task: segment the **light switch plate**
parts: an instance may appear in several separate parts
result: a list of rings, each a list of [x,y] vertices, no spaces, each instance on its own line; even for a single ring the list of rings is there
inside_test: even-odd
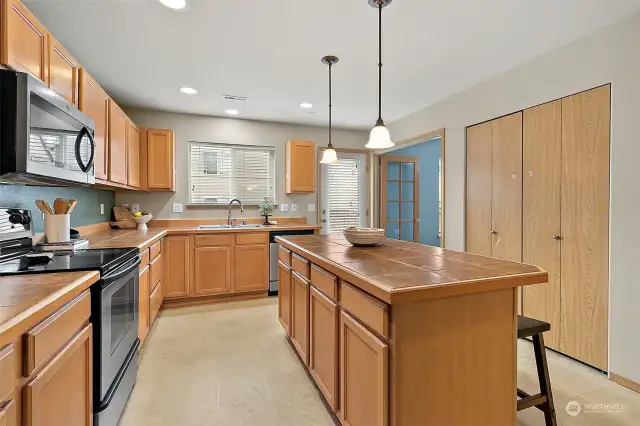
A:
[[[280,204],[280,211],[284,212],[288,212],[289,210],[289,205],[287,204]]]
[[[140,210],[140,205],[138,204],[132,204],[132,211],[133,213],[141,211]]]
[[[292,212],[296,212],[298,211],[298,207],[297,204],[291,204],[291,210]]]
[[[183,211],[183,204],[179,203],[173,203],[172,208],[173,213],[182,213]]]
[[[315,212],[316,210],[316,205],[314,204],[308,204],[308,212]]]

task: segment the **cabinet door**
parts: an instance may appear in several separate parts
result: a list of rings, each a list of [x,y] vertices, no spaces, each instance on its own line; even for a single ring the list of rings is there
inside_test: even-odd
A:
[[[561,224],[562,228],[561,285],[562,316],[561,351],[588,364],[603,370],[608,369],[608,336],[609,250],[609,195],[610,97],[610,86],[603,86],[562,100],[562,205]]]
[[[165,299],[189,296],[190,270],[190,241],[189,236],[168,236],[163,239],[162,253],[164,254],[165,260],[163,264],[164,269],[163,274],[163,294]]]
[[[81,68],[79,74],[80,79],[79,92],[79,109],[94,120],[94,139],[96,147],[94,158],[95,178],[106,180],[108,177],[107,173],[108,169],[108,142],[107,133],[109,118],[109,97],[96,81],[85,70]]]
[[[24,417],[23,422],[25,426],[47,426],[54,425],[77,426],[91,426],[93,414],[92,397],[93,380],[92,361],[92,331],[90,323],[84,328],[30,381],[23,387],[23,409]]]
[[[268,245],[264,244],[257,244],[255,245],[239,245],[234,247],[234,281],[233,290],[236,292],[241,292],[263,290],[268,290],[269,286],[268,265],[269,267],[269,256]]]
[[[149,320],[149,298],[150,294],[149,275],[149,266],[147,265],[139,272],[139,338],[142,344],[145,340],[149,330],[150,325]]]
[[[46,83],[48,82],[48,50],[47,41],[48,33],[46,29],[24,5],[18,0],[3,0],[1,17],[2,37],[0,49],[0,61],[16,70],[28,72]]]
[[[16,423],[17,421],[17,404],[15,400],[11,400],[0,409],[0,426],[20,426]]]
[[[389,366],[388,355],[388,346],[343,310],[341,314],[340,325],[340,416],[343,426],[386,426],[388,422],[388,370]]]
[[[559,350],[560,325],[560,235],[561,147],[562,133],[561,118],[562,114],[561,101],[557,100],[524,111],[523,126],[523,262],[541,267],[548,272],[549,279],[548,283],[523,287],[523,315],[551,323],[551,330],[545,334],[545,343],[548,347]]]
[[[288,336],[291,336],[291,315],[292,301],[291,297],[292,295],[291,288],[292,284],[291,279],[291,268],[280,261],[278,261],[278,307],[279,319]]]
[[[128,186],[139,187],[140,183],[139,174],[140,176],[140,153],[139,155],[140,145],[139,130],[135,124],[129,120],[128,123],[127,146],[127,152],[128,156],[127,163],[128,168],[127,175]]]
[[[190,296],[199,296],[230,293],[232,290],[231,263],[232,247],[228,246],[218,246],[214,247],[194,247],[194,273],[193,290]],[[245,265],[245,269],[253,266]]]
[[[466,251],[480,255],[491,256],[491,121],[467,128],[466,181]]]
[[[310,289],[310,334],[309,367],[311,374],[332,410],[337,413],[338,405],[338,362],[339,321],[337,305],[314,287]]]
[[[286,171],[286,193],[309,193],[315,191],[315,178],[316,174],[315,169],[315,142],[291,140],[287,142],[285,155]]]
[[[49,88],[74,105],[78,105],[79,71],[79,64],[67,50],[51,35],[48,36],[49,44],[48,50],[49,56],[49,69],[48,73],[49,81]]]
[[[169,130],[153,129],[147,129],[147,159],[148,163],[147,176],[147,185],[149,189],[162,189],[171,191],[175,189],[174,180],[174,148],[173,131]]]
[[[291,328],[291,341],[305,364],[309,366],[309,286],[309,282],[295,271],[292,272],[291,289],[292,310],[291,315],[292,319]]]
[[[109,131],[108,135],[109,139],[109,180],[116,183],[127,184],[127,148],[128,118],[115,102],[109,99]]]
[[[518,262],[522,262],[522,111],[521,112],[492,121],[492,189],[491,193],[492,207],[492,257]]]

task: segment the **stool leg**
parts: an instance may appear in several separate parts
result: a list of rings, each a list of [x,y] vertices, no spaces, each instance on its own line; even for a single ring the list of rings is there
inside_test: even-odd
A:
[[[540,333],[533,336],[533,343],[536,361],[537,370],[541,393],[542,394],[547,396],[547,402],[545,402],[541,408],[544,413],[546,426],[557,426],[556,414],[552,394],[550,378],[544,342],[543,334]]]

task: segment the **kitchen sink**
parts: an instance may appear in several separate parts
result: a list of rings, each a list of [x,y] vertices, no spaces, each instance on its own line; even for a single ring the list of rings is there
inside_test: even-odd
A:
[[[248,228],[260,228],[264,227],[264,225],[256,224],[248,224],[244,225],[201,225],[197,226],[196,230],[208,230],[231,229],[236,229],[241,228],[239,229]]]

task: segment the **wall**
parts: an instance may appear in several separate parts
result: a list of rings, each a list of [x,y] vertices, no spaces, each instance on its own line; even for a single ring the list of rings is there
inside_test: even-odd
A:
[[[188,208],[189,196],[188,141],[197,141],[276,146],[276,203],[297,203],[298,212],[276,212],[275,216],[306,216],[309,223],[317,223],[316,212],[308,212],[308,204],[317,204],[316,194],[302,194],[286,196],[285,191],[285,142],[290,139],[313,140],[319,146],[325,146],[328,138],[328,128],[305,126],[206,116],[164,112],[133,108],[124,108],[129,117],[139,126],[161,128],[170,128],[175,131],[176,143],[176,193],[117,193],[116,203],[139,203],[141,208],[150,211],[156,218],[169,219],[227,218],[227,207],[201,208]],[[368,136],[366,132],[342,130],[334,130],[333,135],[334,145],[345,148],[363,148]],[[247,207],[244,214],[245,217],[258,217],[257,207]],[[181,203],[185,205],[184,213],[172,213],[172,203]]]
[[[637,164],[640,157],[640,132],[638,125],[640,105],[640,14],[486,81],[452,97],[417,112],[390,125],[391,133],[395,139],[401,140],[443,127],[446,128],[446,245],[454,249],[464,249],[465,185],[465,127],[480,122],[607,83],[612,83],[611,190],[610,219],[610,370],[640,384],[640,341],[637,337],[637,326],[640,322],[640,312],[637,308],[640,292],[637,276],[638,246],[640,239],[640,223],[636,213],[640,208],[637,184],[640,180],[640,168]]]
[[[53,208],[53,202],[56,198],[75,199],[79,201],[71,215],[71,227],[80,226],[109,221],[112,208],[115,202],[115,195],[112,191],[78,187],[33,187],[29,186],[0,184],[0,207],[28,209],[32,211],[35,228],[35,232],[44,232],[44,226],[41,214],[35,204],[36,199],[46,200]],[[100,204],[104,204],[104,214],[100,214]]]
[[[419,216],[420,220],[419,227],[419,242],[422,244],[440,246],[440,238],[438,237],[439,227],[439,216],[438,212],[439,196],[439,161],[441,153],[440,148],[441,138],[437,138],[414,145],[389,152],[383,155],[406,156],[414,156],[419,158],[419,171],[420,175],[419,180]]]

